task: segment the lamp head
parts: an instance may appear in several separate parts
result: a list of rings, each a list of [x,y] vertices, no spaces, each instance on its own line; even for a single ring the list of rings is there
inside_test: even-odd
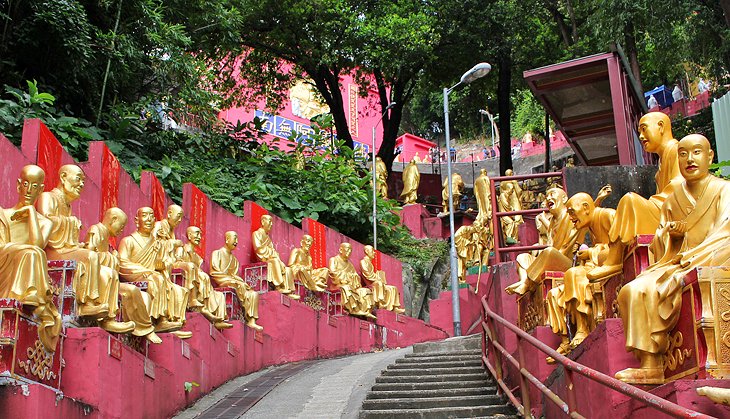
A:
[[[491,70],[491,64],[484,62],[477,64],[468,71],[461,76],[460,83],[467,84],[487,75]]]

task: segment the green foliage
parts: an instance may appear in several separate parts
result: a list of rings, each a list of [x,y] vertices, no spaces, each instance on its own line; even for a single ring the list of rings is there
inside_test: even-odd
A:
[[[190,382],[186,382],[188,381],[184,382],[184,388],[185,392],[189,392],[188,393],[192,391],[193,387],[200,387],[200,384],[194,381]]]
[[[426,274],[430,266],[435,260],[448,252],[448,242],[443,240],[423,239],[418,239],[412,236],[405,226],[399,225],[390,229],[386,229],[381,235],[379,232],[379,250],[391,255],[402,261],[411,265],[419,278],[423,278]]]
[[[521,138],[528,133],[544,138],[545,126],[545,110],[537,101],[529,90],[519,90],[514,97],[516,103],[511,122],[513,135]]]

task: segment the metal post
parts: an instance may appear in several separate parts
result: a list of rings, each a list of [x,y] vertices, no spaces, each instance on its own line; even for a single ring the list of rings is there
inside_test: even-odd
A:
[[[450,274],[452,293],[452,308],[454,331],[454,336],[461,336],[460,304],[459,295],[459,287],[457,265],[457,257],[455,245],[454,217],[453,198],[452,172],[450,150],[451,150],[448,108],[448,96],[451,89],[445,87],[443,92],[444,96],[445,139],[446,143],[446,148],[449,153],[447,160],[447,186],[448,198],[449,220],[450,242],[450,266],[451,270]]]
[[[373,205],[373,210],[372,214],[373,220],[373,246],[374,250],[377,250],[377,204],[377,186],[376,163],[376,147],[375,143],[376,139],[376,125],[372,129],[372,173]]]

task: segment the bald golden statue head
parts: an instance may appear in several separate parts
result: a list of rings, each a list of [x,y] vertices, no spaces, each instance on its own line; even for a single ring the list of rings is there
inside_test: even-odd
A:
[[[135,218],[135,224],[139,232],[145,234],[149,234],[154,227],[155,217],[153,209],[149,207],[142,207],[137,210]]]
[[[669,116],[661,112],[651,112],[644,115],[639,122],[639,139],[645,151],[653,153],[660,153],[664,147],[673,137]]]
[[[688,183],[698,182],[708,176],[709,172],[709,168],[712,163],[714,153],[707,138],[699,134],[692,134],[680,139],[678,146],[678,158],[679,168],[682,175]]]
[[[227,231],[225,234],[225,247],[229,249],[229,250],[233,250],[237,247],[238,241],[238,235],[236,231]]]
[[[271,231],[273,224],[273,220],[271,216],[267,214],[266,215],[262,215],[260,220],[261,224],[261,226],[264,230],[264,231],[268,233]]]
[[[301,249],[305,251],[309,251],[313,242],[313,238],[309,235],[304,234],[306,235],[303,235],[301,240],[300,243]]]
[[[59,189],[61,189],[69,202],[78,199],[84,187],[85,175],[81,168],[75,165],[69,164],[61,167],[59,171]]]
[[[568,199],[566,192],[561,188],[553,187],[548,189],[545,196],[545,200],[546,206],[551,214],[555,215],[559,213],[565,206]]]
[[[189,241],[190,242],[195,246],[199,246],[202,240],[202,231],[199,227],[195,226],[189,226],[186,231],[186,234]]]
[[[118,236],[127,224],[128,218],[124,211],[117,207],[113,207],[106,210],[103,218],[102,223],[106,226],[110,233],[114,237]]]
[[[33,165],[25,165],[22,170],[17,181],[18,202],[19,206],[24,206],[33,205],[40,194],[44,189],[45,172],[39,166]]]
[[[588,226],[592,218],[593,212],[595,208],[595,204],[593,199],[589,194],[581,192],[574,195],[567,201],[566,205],[567,211],[576,228],[582,228]]]
[[[339,255],[343,258],[348,260],[350,256],[352,251],[352,247],[350,243],[342,243],[339,248]]]
[[[168,222],[173,229],[178,226],[182,220],[183,216],[183,209],[179,205],[173,204],[168,207],[167,218]]]
[[[373,259],[375,258],[375,252],[373,246],[369,245],[365,245],[367,246],[364,246],[364,252],[367,257],[372,260]]]

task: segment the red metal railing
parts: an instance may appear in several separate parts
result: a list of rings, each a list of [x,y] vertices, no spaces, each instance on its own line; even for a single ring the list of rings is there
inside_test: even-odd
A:
[[[505,253],[526,252],[543,249],[548,246],[540,245],[516,246],[505,246],[501,225],[500,218],[505,216],[520,215],[535,215],[547,211],[547,208],[542,208],[504,212],[500,212],[497,202],[496,184],[504,181],[517,180],[524,180],[546,178],[560,178],[562,183],[563,189],[567,191],[562,172],[549,172],[544,173],[525,175],[503,176],[490,178],[490,187],[492,211],[492,215],[495,261],[502,262],[502,257]]]
[[[523,417],[531,418],[530,383],[534,386],[571,418],[584,418],[577,410],[573,373],[577,373],[606,388],[623,394],[671,416],[682,418],[712,418],[712,417],[683,407],[587,367],[567,358],[495,313],[488,307],[485,295],[482,299],[482,360],[485,366],[495,378],[500,388],[515,406]],[[564,366],[567,401],[563,400],[526,369],[523,346],[526,342]],[[517,338],[518,359],[516,359],[498,342],[495,323],[514,333]],[[511,365],[518,369],[520,374],[520,401],[504,381],[503,364],[507,366]],[[505,358],[509,364],[502,363]],[[488,347],[493,350],[487,351]]]

